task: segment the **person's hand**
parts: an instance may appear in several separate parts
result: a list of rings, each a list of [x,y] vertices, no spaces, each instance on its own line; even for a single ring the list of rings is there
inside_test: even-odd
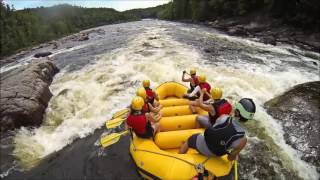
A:
[[[204,94],[204,93],[208,91],[206,90],[208,89],[205,88],[201,89],[201,93]]]

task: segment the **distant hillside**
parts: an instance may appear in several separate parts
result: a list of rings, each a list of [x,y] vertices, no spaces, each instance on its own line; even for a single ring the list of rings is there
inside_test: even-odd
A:
[[[138,17],[119,12],[113,9],[107,8],[85,8],[68,5],[59,5],[47,8],[42,7],[38,8],[20,10],[16,11],[1,1],[0,21],[1,33],[1,50],[0,57],[12,54],[23,48],[35,45],[68,35],[88,28],[114,23],[127,21],[138,20]]]
[[[154,7],[147,8],[141,9],[136,9],[128,10],[123,13],[125,13],[129,15],[138,17],[143,19],[144,18],[161,18],[163,12],[167,7],[170,4],[163,4],[165,5],[161,5]]]

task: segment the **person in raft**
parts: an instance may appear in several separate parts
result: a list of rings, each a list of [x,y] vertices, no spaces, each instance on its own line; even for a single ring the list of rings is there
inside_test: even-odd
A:
[[[151,125],[148,113],[145,114],[141,111],[144,105],[145,104],[143,99],[140,97],[134,97],[132,100],[131,106],[131,110],[129,115],[126,120],[126,123],[127,127],[132,128],[132,129],[138,137],[145,138],[155,137],[154,136],[158,131],[159,133],[159,124],[157,123],[155,123]]]
[[[204,89],[201,90],[200,95],[199,102],[199,106],[204,110],[208,112],[208,115],[198,115],[196,118],[196,127],[198,128],[202,127],[206,128],[210,127],[215,124],[217,118],[224,114],[230,114],[232,110],[232,105],[225,99],[221,99],[222,95],[222,89],[218,87],[216,87],[211,90],[211,97],[213,101],[208,104],[204,104],[203,98],[205,91]]]
[[[198,79],[199,79],[199,85],[194,89],[192,93],[188,94],[185,94],[184,97],[192,97],[196,95],[198,96],[196,97],[200,97],[200,93],[203,89],[204,93],[203,98],[204,103],[209,104],[211,100],[209,92],[210,92],[211,88],[210,84],[206,82],[206,76],[202,75],[200,75]],[[200,106],[200,102],[199,99],[195,99],[197,100],[192,101],[189,103],[189,107],[193,114],[197,113],[196,112],[196,107],[198,107]]]
[[[154,107],[158,107],[160,105],[158,101],[159,101],[158,95],[150,88],[150,80],[143,80],[142,84],[145,90],[147,95],[147,99],[149,103],[153,105]]]
[[[246,146],[247,140],[244,129],[238,121],[245,122],[253,118],[256,111],[256,106],[252,99],[246,98],[242,98],[235,106],[235,112],[234,116],[227,115],[223,115],[219,117],[214,125],[210,127],[205,130],[204,134],[195,134],[189,137],[187,141],[180,147],[179,153],[186,153],[190,147],[195,149],[202,154],[209,157],[212,156],[220,156],[228,154],[228,160],[235,160],[241,150]]]
[[[162,107],[160,104],[158,107],[154,107],[151,103],[151,102],[148,101],[147,94],[144,88],[142,87],[137,90],[136,95],[144,99],[144,103],[143,107],[141,111],[145,114],[148,113],[149,118],[151,121],[151,123],[155,123],[159,121],[161,118],[162,117],[160,111]]]
[[[186,78],[185,75],[186,74],[188,73],[184,70],[183,72],[182,79],[183,82],[189,82],[190,84],[190,90],[189,88],[188,93],[190,93],[194,90],[197,85],[198,87],[199,82],[198,77],[196,75],[196,69],[191,69],[190,72],[190,78]]]

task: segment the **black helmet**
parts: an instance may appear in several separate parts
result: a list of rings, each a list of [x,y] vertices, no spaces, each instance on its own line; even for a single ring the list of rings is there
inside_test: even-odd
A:
[[[241,99],[235,106],[237,111],[238,110],[239,112],[241,117],[247,120],[250,119],[252,119],[256,111],[256,107],[255,104],[252,99],[246,98]]]

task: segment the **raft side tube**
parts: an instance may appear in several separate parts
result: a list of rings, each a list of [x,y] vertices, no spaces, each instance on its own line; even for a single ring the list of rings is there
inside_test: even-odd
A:
[[[162,131],[172,131],[179,130],[194,129],[196,126],[196,116],[198,115],[184,115],[182,116],[175,116],[165,117],[161,118],[160,123],[161,132]]]
[[[192,113],[188,105],[185,105],[181,106],[176,106],[164,107],[161,109],[162,117],[176,116],[191,115],[192,115]],[[197,107],[196,110],[198,114],[203,115],[207,115],[208,113],[199,107]]]
[[[155,137],[155,144],[161,149],[171,149],[180,148],[183,143],[191,136],[194,134],[201,133],[205,132],[204,131],[204,129],[190,129],[186,130],[171,131],[165,132],[159,132]]]
[[[160,103],[163,107],[174,106],[188,105],[189,104],[189,100],[187,99],[181,99],[173,98],[175,99],[171,99],[159,100]]]
[[[168,97],[173,97],[182,98],[184,94],[188,93],[187,92],[187,87],[179,83],[173,82],[165,82],[156,88],[156,93],[157,93],[160,100],[166,99]]]

